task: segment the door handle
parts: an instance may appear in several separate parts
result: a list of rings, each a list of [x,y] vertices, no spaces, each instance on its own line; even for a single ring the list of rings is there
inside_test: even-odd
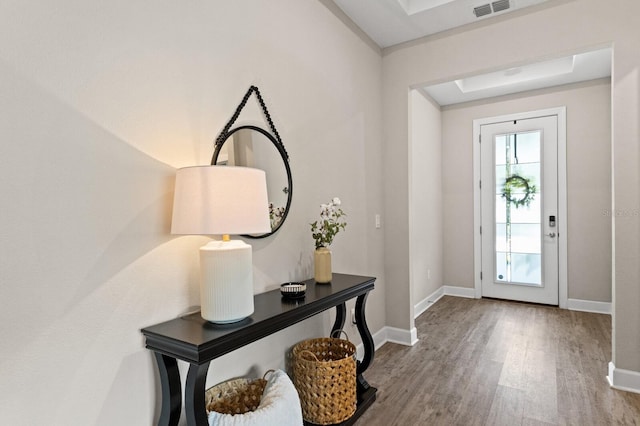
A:
[[[555,238],[556,237],[556,233],[552,232],[547,234],[546,235],[552,238]]]

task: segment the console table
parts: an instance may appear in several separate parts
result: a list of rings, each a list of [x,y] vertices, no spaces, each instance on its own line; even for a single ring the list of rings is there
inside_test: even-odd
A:
[[[362,375],[374,358],[374,343],[365,318],[365,304],[369,292],[374,289],[375,278],[334,273],[331,284],[316,284],[313,279],[305,281],[307,287],[305,299],[290,301],[282,298],[279,289],[260,294],[254,296],[255,311],[249,318],[237,323],[225,325],[217,325],[202,319],[199,312],[188,315],[142,329],[147,348],[154,352],[159,371],[162,393],[162,407],[158,424],[162,426],[177,426],[182,408],[182,393],[178,360],[187,361],[189,365],[185,386],[185,410],[188,425],[201,426],[208,424],[205,402],[205,382],[210,362],[219,357],[333,307],[337,310],[332,332],[343,329],[347,315],[345,302],[356,297],[355,312],[356,323],[364,348],[363,360],[357,360],[357,411],[352,417],[339,425],[351,425],[375,400],[377,389],[369,385]]]

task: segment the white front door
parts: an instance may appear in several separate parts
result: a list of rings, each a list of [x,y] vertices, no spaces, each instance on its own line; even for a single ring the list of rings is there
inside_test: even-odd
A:
[[[559,301],[558,284],[558,242],[563,236],[565,224],[559,222],[558,208],[558,116],[553,115],[480,125],[480,166],[481,182],[480,186],[481,236],[481,296],[556,305]]]

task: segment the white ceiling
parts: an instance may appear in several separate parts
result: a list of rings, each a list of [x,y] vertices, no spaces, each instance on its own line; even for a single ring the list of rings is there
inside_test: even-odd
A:
[[[333,0],[340,9],[377,44],[382,48],[388,47],[496,16],[502,15],[551,0]],[[611,76],[611,49],[604,49],[561,58],[522,65],[486,74],[424,87],[424,91],[442,106],[549,87],[607,77]],[[474,7],[487,6],[488,14],[477,18],[474,13]],[[509,8],[501,11],[494,11],[498,5],[508,3]]]
[[[437,33],[443,31],[500,15],[545,2],[550,0],[509,0],[510,7],[506,10],[495,12],[477,18],[474,13],[474,8],[480,6],[499,2],[495,0],[333,0],[341,10],[373,40],[383,48]]]
[[[424,87],[424,91],[440,105],[442,106],[533,90],[607,77],[611,76],[611,49],[607,48],[543,62],[530,63],[525,65],[467,78]]]

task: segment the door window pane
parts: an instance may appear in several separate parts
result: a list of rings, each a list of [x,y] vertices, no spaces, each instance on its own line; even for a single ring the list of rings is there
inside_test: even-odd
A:
[[[542,285],[542,231],[541,178],[541,131],[528,132],[499,135],[495,137],[495,172],[494,176],[496,189],[494,198],[495,214],[495,242],[496,281],[507,284]]]
[[[516,209],[510,209],[511,219],[511,223],[540,223],[540,218],[541,206],[539,197],[536,197],[531,201],[529,206],[523,206]],[[498,194],[496,198],[496,223],[506,223],[506,200]]]
[[[511,258],[511,280],[516,283],[533,284],[537,285],[541,283],[541,273],[542,269],[541,264],[541,254],[520,254],[512,253]]]
[[[541,254],[528,254],[496,252],[496,281],[501,283],[510,284],[515,284],[538,285],[541,281]]]

